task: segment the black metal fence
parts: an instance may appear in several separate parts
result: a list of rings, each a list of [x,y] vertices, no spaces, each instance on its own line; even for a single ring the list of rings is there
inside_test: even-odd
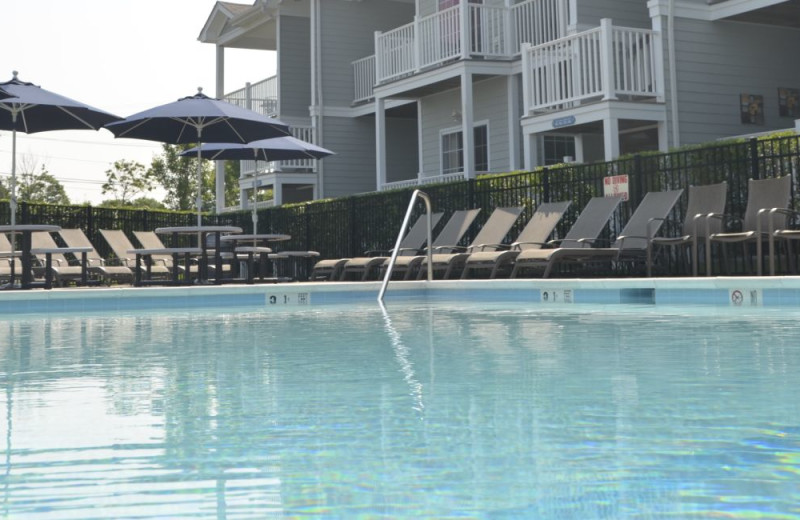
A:
[[[604,194],[604,179],[616,175],[628,175],[629,200],[623,204],[606,232],[609,238],[618,231],[647,192],[727,181],[729,190],[727,213],[740,217],[746,208],[747,180],[792,175],[792,208],[800,209],[797,193],[800,162],[800,136],[794,134],[683,149],[674,152],[640,154],[605,163],[563,165],[526,172],[487,176],[471,180],[424,186],[424,191],[431,197],[435,211],[444,211],[446,215],[457,209],[482,208],[473,230],[463,240],[468,243],[495,207],[524,206],[524,213],[508,236],[516,236],[537,205],[547,201],[573,200],[570,212],[559,225],[556,233],[562,237],[591,197]],[[258,233],[290,233],[292,240],[281,245],[288,250],[317,250],[323,259],[356,256],[368,250],[385,249],[394,244],[413,189],[409,188],[263,209],[258,212]],[[149,230],[160,226],[193,225],[197,219],[191,212],[180,212],[96,208],[89,206],[58,206],[22,203],[20,207],[19,223],[51,223],[66,227],[79,227],[85,230],[102,255],[110,253],[98,233],[99,229],[122,229],[130,235],[133,230]],[[248,231],[252,230],[251,214],[247,211],[204,216],[206,223],[237,225]],[[685,193],[673,216],[682,221],[686,205]],[[8,222],[8,205],[4,200],[0,205],[0,222]],[[415,211],[419,214],[423,209],[421,203]]]

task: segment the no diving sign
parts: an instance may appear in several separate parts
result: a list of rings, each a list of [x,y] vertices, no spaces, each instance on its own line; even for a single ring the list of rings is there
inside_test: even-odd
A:
[[[608,197],[617,196],[621,196],[623,201],[628,201],[628,175],[617,175],[604,178],[604,196]]]

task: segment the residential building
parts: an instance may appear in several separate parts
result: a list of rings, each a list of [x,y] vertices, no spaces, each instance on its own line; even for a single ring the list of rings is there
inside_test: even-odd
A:
[[[293,126],[301,136],[338,153],[318,163],[273,165],[265,181],[275,187],[276,203],[337,196],[522,169],[569,161],[589,162],[614,159],[620,155],[706,142],[726,137],[792,127],[799,116],[800,69],[792,57],[800,45],[800,0],[258,0],[252,6],[218,1],[201,33],[199,40],[217,45],[217,94],[274,115]],[[224,48],[260,49],[277,52],[277,75],[231,93],[224,90]],[[246,166],[239,186],[246,191],[254,182]]]

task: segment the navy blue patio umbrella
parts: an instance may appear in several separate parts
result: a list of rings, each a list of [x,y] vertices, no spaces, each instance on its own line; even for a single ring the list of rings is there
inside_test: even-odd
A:
[[[197,151],[197,181],[198,187],[196,199],[198,226],[202,225],[202,172],[200,162],[201,154],[199,148],[203,143],[247,143],[255,140],[290,135],[289,127],[281,121],[218,99],[210,98],[202,93],[202,89],[198,89],[198,93],[193,96],[187,97],[140,112],[106,126],[117,138],[132,138],[156,141],[171,144],[182,144],[195,143],[199,145]]]
[[[270,162],[275,161],[311,159],[320,159],[334,154],[334,152],[291,136],[285,136],[258,140],[246,144],[230,143],[209,143],[184,151],[179,155],[184,156],[198,155],[203,158],[213,160],[256,160],[256,179],[254,179],[252,212],[253,228],[253,233],[257,233],[256,190],[257,172],[258,161]]]
[[[19,80],[17,71],[14,71],[12,80],[0,84],[0,88],[10,96],[0,100],[0,130],[12,130],[12,143],[11,198],[10,202],[11,224],[16,225],[16,132],[33,133],[44,131],[86,129],[97,130],[109,123],[121,119],[117,116],[44,89],[37,85]]]

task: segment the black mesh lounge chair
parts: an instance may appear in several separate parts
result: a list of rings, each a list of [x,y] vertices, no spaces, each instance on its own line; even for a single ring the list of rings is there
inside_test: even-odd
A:
[[[365,251],[365,256],[348,259],[342,264],[337,260],[323,260],[314,265],[315,276],[319,276],[336,269],[340,269],[339,279],[344,280],[351,274],[360,274],[362,281],[368,279],[373,272],[377,272],[391,253],[391,251]],[[401,242],[399,255],[417,255],[424,246],[427,240],[427,215],[421,215],[407,233]],[[434,212],[431,216],[431,227],[435,228],[443,214]]]
[[[480,209],[471,209],[469,210],[460,210],[454,211],[445,225],[434,240],[432,246],[432,251],[447,246],[454,247],[450,244],[458,244],[464,235],[468,230],[480,212]],[[419,255],[414,256],[397,256],[393,268],[393,272],[404,273],[404,279],[408,280],[413,278],[422,261],[425,256]],[[388,266],[390,259],[386,259],[381,267],[383,273]]]
[[[586,205],[563,239],[548,242],[545,247],[537,249],[527,249],[520,252],[514,260],[514,267],[509,277],[514,278],[524,269],[532,268],[536,269],[545,268],[545,277],[549,275],[553,266],[558,259],[559,249],[592,248],[621,201],[621,197],[593,197]],[[550,259],[554,259],[552,265]]]
[[[106,230],[102,229],[98,231],[106,241],[122,265],[126,266],[132,270],[136,269],[136,255],[129,251],[136,249],[127,236],[122,230]],[[150,267],[150,275],[163,277],[170,276],[172,271],[163,261],[156,261],[155,259]],[[146,270],[146,266],[142,266],[141,269]]]
[[[464,266],[466,260],[471,253],[482,250],[496,251],[522,212],[523,207],[511,207],[509,208],[496,208],[468,247],[459,246],[455,243],[434,247],[431,259],[433,271],[444,271],[443,278],[448,279],[455,270]],[[424,256],[419,266],[418,279],[423,278],[426,272],[427,256]]]
[[[731,232],[709,233],[706,239],[706,269],[707,275],[712,275],[711,248],[714,243],[720,243],[726,272],[730,272],[728,261],[726,244],[737,243],[742,243],[745,262],[749,259],[749,247],[755,242],[756,248],[756,271],[757,275],[762,275],[762,260],[763,242],[768,239],[769,229],[778,230],[786,228],[786,214],[771,210],[788,208],[791,194],[791,176],[759,180],[749,179],[748,184],[748,198],[744,217],[741,221],[741,230],[737,232]],[[709,214],[707,220],[709,226],[714,219],[719,219],[726,223],[736,219],[728,215],[718,214]]]
[[[647,275],[652,276],[653,264],[660,251],[677,248],[683,249],[689,253],[692,273],[693,276],[698,276],[698,269],[699,247],[705,245],[705,239],[708,233],[718,233],[722,223],[717,219],[710,223],[706,222],[707,215],[711,213],[718,214],[724,213],[727,195],[727,182],[715,184],[689,187],[687,208],[684,220],[677,236],[653,236],[650,241],[647,257]],[[666,232],[669,226],[665,225],[661,230]],[[664,223],[669,225],[670,221],[665,219]]]
[[[490,278],[496,278],[498,272],[506,266],[510,266],[515,258],[524,250],[541,248],[545,243],[571,204],[571,201],[565,201],[540,204],[514,243],[505,246],[498,244],[494,244],[493,250],[488,251],[482,250],[471,253],[466,259],[461,278],[468,278],[472,269],[491,269]]]
[[[123,265],[109,265],[98,253],[91,242],[82,230],[74,228],[72,229],[63,229],[58,232],[68,247],[74,248],[81,247],[89,247],[92,249],[87,254],[87,259],[89,271],[98,275],[103,281],[107,283],[112,281],[130,283],[133,281],[134,273],[132,269]]]

